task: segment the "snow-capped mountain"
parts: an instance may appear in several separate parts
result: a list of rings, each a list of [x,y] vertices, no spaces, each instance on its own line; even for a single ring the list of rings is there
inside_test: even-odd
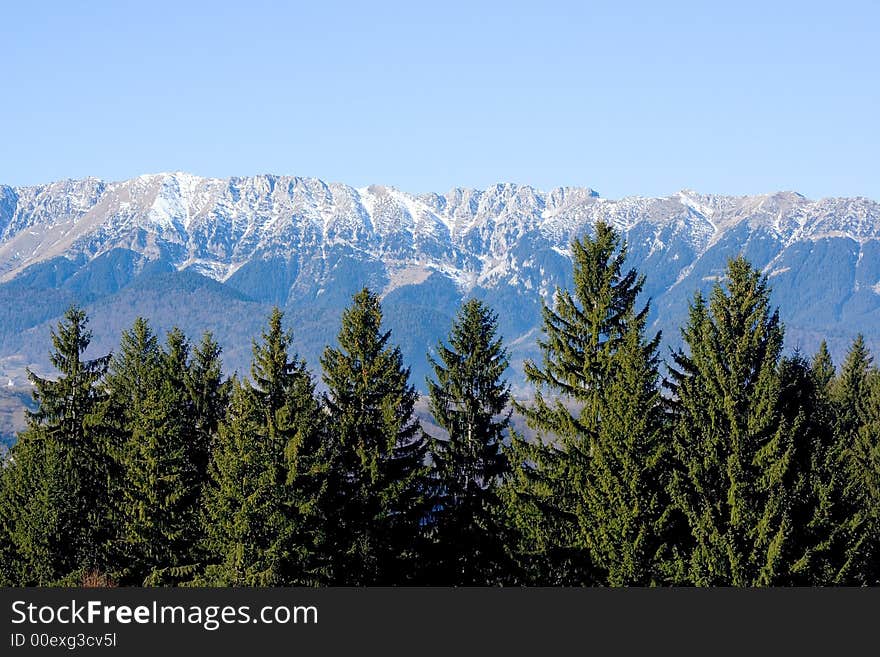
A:
[[[316,366],[319,351],[336,333],[339,314],[355,291],[366,284],[383,293],[388,323],[413,368],[415,384],[421,385],[426,371],[424,353],[446,334],[458,303],[470,294],[486,299],[499,312],[502,330],[514,355],[513,381],[520,379],[520,359],[532,355],[540,318],[540,299],[551,301],[555,286],[570,283],[569,242],[603,219],[627,236],[630,262],[646,275],[645,299],[652,298],[653,322],[673,344],[694,292],[717,280],[729,257],[742,253],[769,275],[786,326],[789,345],[809,351],[827,337],[838,360],[856,332],[863,332],[874,348],[880,343],[880,203],[862,198],[810,200],[791,192],[743,197],[704,195],[686,189],[668,197],[608,200],[587,188],[558,188],[544,192],[525,185],[499,184],[484,190],[454,189],[444,194],[413,195],[383,185],[360,188],[308,178],[273,176],[215,179],[175,173],[142,176],[119,183],[90,179],[19,188],[0,186],[0,378],[18,376],[25,363],[43,369],[48,330],[71,301],[85,305],[92,319],[96,349],[112,349],[120,331],[142,313],[163,330],[176,323],[195,336],[210,328],[225,346],[229,368],[245,371],[250,345],[272,303],[284,307],[302,353]]]

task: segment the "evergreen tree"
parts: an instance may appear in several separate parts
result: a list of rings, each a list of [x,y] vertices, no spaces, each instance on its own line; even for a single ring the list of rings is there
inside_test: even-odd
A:
[[[865,344],[863,336],[859,334],[853,342],[844,362],[839,375],[832,383],[831,394],[836,406],[836,433],[844,439],[846,445],[851,446],[860,427],[866,422],[870,394],[870,379],[873,367],[873,359]]]
[[[198,551],[201,540],[198,507],[206,479],[210,445],[219,413],[223,412],[225,387],[221,380],[219,348],[209,335],[204,336],[190,363],[190,345],[182,332],[175,327],[169,333],[163,350],[145,318],[137,318],[130,330],[123,332],[119,352],[112,360],[107,381],[108,401],[106,414],[115,445],[116,465],[114,496],[121,501],[117,515],[116,566],[123,583],[159,583],[189,576],[201,556]]]
[[[673,479],[672,492],[676,505],[686,516],[694,541],[688,565],[690,582],[697,585],[773,585],[791,576],[792,523],[791,494],[795,452],[800,451],[798,431],[787,423],[781,412],[779,362],[784,333],[776,311],[771,311],[767,281],[741,257],[727,263],[726,286],[716,283],[707,306],[698,293],[682,334],[689,353],[675,353],[670,386],[673,393],[673,437],[679,466]]]
[[[119,350],[111,359],[105,385],[108,394],[107,401],[112,410],[109,414],[117,423],[119,430],[124,433],[128,423],[137,415],[142,397],[147,389],[155,380],[161,359],[158,339],[145,318],[137,317],[130,329],[121,334]]]
[[[546,584],[580,584],[600,582],[616,584],[648,584],[670,575],[664,563],[673,557],[665,537],[670,523],[663,476],[667,463],[663,441],[656,352],[659,335],[649,340],[644,336],[648,306],[635,308],[644,280],[632,269],[625,271],[626,245],[612,227],[598,222],[594,236],[573,242],[574,291],[557,290],[555,308],[543,307],[542,365],[526,361],[526,379],[536,386],[534,405],[517,407],[543,438],[536,443],[514,438],[512,455],[517,465],[510,483],[513,521],[523,533],[533,563],[549,564],[550,570],[535,569],[534,578]],[[545,400],[546,391],[556,399]]]
[[[195,432],[193,406],[186,387],[188,372],[189,344],[181,331],[175,328],[168,333],[165,348],[160,351],[158,365],[146,382],[137,413],[132,419],[125,466],[126,483],[123,498],[126,511],[123,537],[131,560],[131,571],[138,583],[157,584],[187,576],[192,572],[197,536],[197,503],[200,489],[193,452]]]
[[[858,575],[852,579],[860,585],[877,586],[880,582],[880,376],[875,369],[868,379],[869,388],[865,422],[861,426],[854,446],[849,475],[851,489],[857,508],[854,525],[859,529],[857,536],[858,570],[852,569]]]
[[[355,296],[352,305],[343,313],[337,348],[327,347],[321,359],[327,391],[325,400],[330,416],[330,452],[325,509],[329,520],[328,533],[329,557],[333,583],[343,585],[370,585],[402,583],[412,576],[421,523],[426,515],[426,440],[414,413],[417,392],[408,382],[409,370],[403,366],[400,348],[389,346],[390,332],[381,330],[382,312],[379,297],[365,288]]]
[[[112,430],[116,466],[113,491],[117,501],[115,555],[117,575],[125,583],[162,583],[164,577],[181,576],[194,558],[198,524],[194,522],[199,490],[193,459],[194,429],[192,404],[186,388],[189,346],[185,337],[177,328],[169,332],[165,350],[161,349],[155,335],[144,318],[137,318],[130,330],[122,334],[119,353],[112,360],[107,380],[108,399],[106,415]]]
[[[221,423],[212,472],[213,484],[207,495],[207,507],[209,544],[220,562],[208,569],[208,580],[214,583],[238,585],[316,584],[322,581],[323,567],[318,554],[322,534],[319,502],[323,484],[323,413],[315,395],[314,384],[303,360],[291,353],[292,335],[282,328],[283,314],[275,307],[260,342],[254,342],[251,372],[255,386],[240,382],[236,386],[226,421]]]
[[[836,374],[834,365],[826,343],[823,339],[817,352],[814,356],[810,367],[813,379],[818,391],[824,395],[830,395],[831,386]]]
[[[221,348],[210,332],[205,332],[200,342],[193,351],[187,379],[187,386],[193,406],[194,439],[192,449],[192,456],[200,486],[203,488],[208,478],[208,467],[219,424],[224,416],[229,397],[230,381],[224,380],[222,372]]]
[[[268,329],[262,336],[262,342],[254,345],[254,357],[251,369],[255,392],[266,418],[267,434],[273,445],[273,462],[278,469],[277,478],[285,485],[285,496],[282,500],[288,522],[287,558],[283,565],[283,576],[286,584],[320,584],[326,576],[326,565],[317,553],[323,541],[323,520],[320,515],[320,500],[324,489],[327,454],[324,439],[324,414],[315,390],[315,384],[304,360],[292,352],[293,335],[282,328],[283,313],[276,307],[269,318]]]
[[[83,359],[91,339],[85,313],[72,306],[51,335],[53,347],[49,360],[59,373],[56,379],[42,378],[29,371],[38,410],[28,413],[28,426],[11,450],[10,458],[14,465],[8,473],[8,503],[14,510],[5,519],[19,563],[17,584],[46,584],[70,577],[75,581],[83,571],[106,568],[105,546],[110,532],[108,517],[108,450],[100,424],[98,409],[102,401],[100,386],[109,358]]]
[[[440,362],[428,356],[437,380],[429,380],[430,409],[437,423],[449,435],[447,440],[434,440],[432,453],[435,473],[440,491],[435,514],[434,540],[438,548],[438,569],[433,584],[484,585],[504,581],[506,564],[497,488],[501,479],[510,469],[501,445],[510,422],[509,386],[502,378],[509,363],[508,353],[497,334],[497,315],[480,301],[473,299],[462,305],[445,346],[442,342],[436,347]]]
[[[667,492],[672,456],[666,437],[662,400],[660,396],[657,348],[660,338],[659,333],[649,340],[645,338],[645,319],[643,315],[633,318],[610,360],[605,381],[602,385],[598,415],[590,446],[590,466],[584,492],[584,536],[595,564],[605,572],[605,583],[611,586],[675,583],[682,578],[682,565],[675,541],[683,523],[673,509]]]
[[[289,527],[283,505],[284,480],[279,479],[278,454],[268,432],[264,412],[253,389],[246,383],[235,379],[226,418],[219,426],[218,438],[211,465],[212,485],[206,492],[206,503],[208,543],[217,562],[208,567],[201,583],[217,586],[281,586]]]
[[[804,419],[797,430],[804,436],[801,453],[797,460],[798,468],[809,477],[811,501],[794,517],[796,552],[802,558],[795,564],[792,584],[831,585],[866,583],[870,578],[870,542],[865,541],[865,517],[859,513],[861,498],[858,484],[853,485],[859,475],[854,448],[858,441],[857,434],[866,421],[867,407],[861,407],[869,375],[870,358],[861,339],[856,339],[840,377],[836,373],[826,343],[822,343],[809,368],[809,381],[804,373],[805,365],[796,358],[784,360],[782,369],[783,389],[787,409],[799,408]],[[793,402],[792,391],[796,391],[797,399]]]
[[[13,464],[5,456],[0,456],[0,587],[6,587],[13,586],[23,579],[20,572],[21,559],[17,553],[13,540],[15,510],[12,486]]]
[[[171,446],[174,451],[180,449],[182,454],[181,471],[184,486],[182,504],[191,510],[198,506],[203,484],[204,461],[207,456],[206,447],[198,430],[198,416],[193,392],[191,368],[191,345],[182,331],[175,326],[166,336],[166,344],[161,354],[160,383],[165,386],[165,401],[169,413],[177,429]],[[195,527],[191,525],[189,540],[195,540]]]
[[[840,530],[833,499],[838,474],[832,461],[833,433],[833,415],[827,390],[834,373],[827,347],[823,344],[810,364],[796,351],[793,356],[783,358],[780,363],[780,405],[783,420],[797,438],[793,443],[792,460],[785,486],[789,493],[792,529],[785,559],[791,565],[789,578],[779,577],[780,584],[810,585],[824,583],[828,575],[826,562],[835,536]]]
[[[876,513],[876,502],[873,497],[875,471],[872,420],[875,415],[873,381],[876,376],[872,366],[873,361],[862,336],[858,335],[851,347],[838,375],[831,383],[830,390],[835,415],[834,440],[829,453],[829,469],[833,477],[829,493],[836,531],[832,534],[824,565],[826,579],[828,584],[862,585],[875,583],[877,571],[878,545]]]
[[[111,510],[111,518],[115,530],[112,539],[112,558],[116,575],[123,577],[123,582],[134,566],[135,558],[125,538],[126,527],[131,510],[122,500],[131,496],[127,489],[130,483],[134,425],[144,410],[147,395],[158,379],[161,359],[158,339],[145,318],[137,317],[130,329],[122,332],[118,351],[111,358],[104,386],[106,393],[103,415],[108,443],[112,457],[112,467],[109,482],[109,491],[114,503]],[[143,572],[133,580],[140,585],[143,578]]]
[[[253,348],[254,355],[251,367],[251,374],[256,392],[261,404],[268,414],[270,422],[275,422],[275,413],[283,407],[294,381],[304,370],[304,363],[297,358],[289,359],[289,352],[292,341],[292,334],[282,329],[283,312],[276,306],[269,317],[267,330],[262,333],[261,342],[254,341]]]
[[[131,329],[122,334],[119,353],[112,360],[107,379],[108,401],[105,414],[112,429],[115,458],[114,496],[117,501],[115,551],[116,573],[123,583],[159,583],[192,560],[198,524],[194,521],[198,492],[191,452],[194,432],[192,407],[185,385],[187,375],[189,346],[184,335],[177,328],[169,332],[165,350],[159,347],[158,340],[144,318],[137,318]]]

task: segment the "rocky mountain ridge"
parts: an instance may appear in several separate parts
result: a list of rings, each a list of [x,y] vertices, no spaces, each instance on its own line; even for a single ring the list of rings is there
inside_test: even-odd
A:
[[[69,303],[83,304],[91,315],[98,349],[112,349],[120,331],[140,313],[151,318],[160,331],[177,323],[193,335],[210,328],[223,343],[228,368],[246,372],[250,341],[272,304],[285,308],[299,347],[315,368],[323,345],[334,338],[340,312],[355,291],[366,284],[382,292],[389,324],[412,365],[414,382],[421,387],[427,368],[424,355],[447,330],[458,303],[469,295],[483,298],[499,312],[502,331],[513,351],[512,381],[521,384],[521,360],[533,356],[542,299],[550,304],[555,287],[570,283],[569,244],[601,220],[616,226],[629,240],[629,261],[646,275],[645,300],[652,299],[652,323],[673,347],[694,291],[707,288],[722,274],[727,258],[742,253],[768,274],[788,330],[788,345],[810,351],[826,337],[838,359],[856,332],[863,332],[872,346],[880,342],[880,203],[864,198],[808,199],[794,192],[739,197],[701,194],[687,189],[667,197],[606,199],[590,188],[561,187],[544,192],[525,185],[500,184],[481,190],[456,188],[444,194],[411,194],[379,185],[360,188],[308,178],[269,175],[226,179],[203,178],[184,173],[163,173],[112,183],[92,178],[25,187],[0,186],[0,378],[20,384],[25,365],[45,371],[48,331]]]

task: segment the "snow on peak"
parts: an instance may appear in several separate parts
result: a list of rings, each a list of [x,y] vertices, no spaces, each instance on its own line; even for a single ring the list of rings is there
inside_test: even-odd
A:
[[[205,178],[182,172],[165,172],[109,184],[93,179],[60,182],[38,187],[10,189],[7,226],[0,239],[0,272],[13,271],[60,253],[78,252],[93,257],[116,246],[146,250],[170,242],[178,267],[192,266],[211,275],[223,276],[248,259],[281,255],[288,257],[299,250],[343,244],[375,259],[416,260],[459,281],[474,280],[490,270],[493,276],[513,272],[510,252],[525,239],[542,240],[556,253],[566,254],[571,240],[601,220],[628,234],[637,228],[649,245],[666,245],[670,233],[679,234],[698,255],[740,223],[770,231],[782,242],[845,234],[857,240],[880,239],[880,204],[866,199],[825,199],[813,202],[794,192],[739,197],[701,194],[687,188],[667,197],[627,197],[616,200],[604,199],[589,187],[558,187],[545,192],[527,185],[500,182],[485,189],[454,188],[447,193],[414,195],[382,184],[356,188],[312,178],[268,175],[223,179]]]

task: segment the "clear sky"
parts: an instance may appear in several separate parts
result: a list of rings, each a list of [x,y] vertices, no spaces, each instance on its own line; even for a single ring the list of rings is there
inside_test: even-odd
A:
[[[683,188],[731,195],[794,189],[810,197],[860,195],[880,199],[880,1],[601,2],[456,2],[353,2],[173,1],[145,2],[8,2],[0,10],[0,183],[19,185],[90,176],[118,180],[149,172],[181,170],[216,177],[270,173],[312,176],[359,186],[378,182],[416,193],[510,181],[546,189],[559,185],[591,186],[607,197],[669,194]]]

